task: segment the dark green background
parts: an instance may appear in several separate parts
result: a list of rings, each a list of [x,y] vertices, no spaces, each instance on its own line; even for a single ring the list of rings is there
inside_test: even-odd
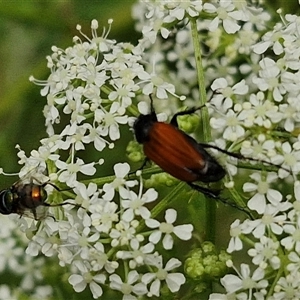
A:
[[[7,171],[16,172],[18,169],[15,145],[20,144],[28,156],[32,149],[37,149],[40,144],[39,140],[46,136],[42,111],[46,99],[40,96],[40,88],[27,80],[31,74],[40,79],[46,79],[49,75],[49,70],[46,66],[46,56],[51,54],[51,46],[55,45],[61,48],[72,46],[72,37],[79,34],[76,28],[77,23],[82,25],[82,31],[91,37],[90,23],[92,19],[97,19],[99,23],[98,33],[101,37],[103,26],[107,27],[107,21],[110,17],[114,20],[109,38],[115,39],[119,41],[130,41],[135,44],[139,34],[134,32],[134,27],[131,17],[131,6],[134,1],[110,0],[103,0],[99,1],[0,1],[0,33],[1,37],[0,50],[0,160],[0,166]],[[7,186],[6,179],[1,177],[0,188]]]

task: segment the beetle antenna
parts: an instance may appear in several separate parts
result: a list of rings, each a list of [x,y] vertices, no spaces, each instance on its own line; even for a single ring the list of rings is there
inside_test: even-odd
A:
[[[217,146],[209,144],[202,143],[198,143],[204,148],[211,148],[223,153],[229,156],[234,157],[241,160],[246,160],[251,161],[268,164],[270,166],[276,167],[278,169],[282,169],[286,171],[290,174],[291,174],[291,172],[290,170],[286,168],[281,166],[282,165],[277,164],[267,161],[254,158],[248,157],[243,156],[242,154],[238,153],[231,152],[224,149],[222,149]]]
[[[155,113],[155,109],[154,108],[152,94],[149,94],[150,102],[150,111],[151,113]]]
[[[177,118],[178,116],[189,115],[196,112],[197,110],[201,110],[202,108],[206,107],[206,104],[203,105],[198,107],[193,107],[186,110],[175,113],[172,118],[170,122],[170,124],[176,127],[178,127],[178,123]]]

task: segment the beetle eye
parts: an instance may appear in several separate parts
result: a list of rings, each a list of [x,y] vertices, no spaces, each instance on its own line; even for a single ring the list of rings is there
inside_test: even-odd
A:
[[[12,211],[13,198],[13,194],[11,191],[7,190],[2,190],[0,193],[0,213],[3,214],[10,214]]]

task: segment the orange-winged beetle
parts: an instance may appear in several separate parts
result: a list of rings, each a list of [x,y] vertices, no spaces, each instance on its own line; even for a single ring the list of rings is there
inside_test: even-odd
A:
[[[205,183],[216,182],[222,179],[226,174],[225,170],[204,148],[210,145],[205,144],[201,144],[178,128],[178,124],[177,117],[183,115],[192,114],[201,107],[193,108],[188,110],[179,112],[174,115],[169,123],[159,122],[155,113],[151,98],[151,113],[145,115],[141,114],[136,120],[133,126],[137,142],[143,144],[143,149],[147,158],[155,163],[159,166],[166,172],[178,179],[186,182],[192,187],[213,198],[217,198],[220,191],[213,190],[193,184],[198,181]]]
[[[246,159],[268,164],[280,168],[281,166],[265,161],[252,158],[247,158],[238,153],[233,153],[213,145],[203,143],[199,143],[193,138],[178,128],[178,124],[177,117],[179,116],[191,114],[204,107],[194,107],[187,110],[179,112],[174,115],[169,123],[159,122],[153,107],[153,101],[151,97],[151,109],[150,113],[145,115],[141,114],[136,120],[133,126],[137,142],[143,145],[144,155],[150,160],[157,164],[163,170],[178,179],[185,182],[195,189],[210,197],[226,203],[245,211],[244,209],[219,197],[220,190],[214,190],[195,184],[197,181],[205,183],[217,182],[225,177],[226,171],[212,155],[208,153],[205,149],[210,148],[214,149],[231,156],[240,159]]]

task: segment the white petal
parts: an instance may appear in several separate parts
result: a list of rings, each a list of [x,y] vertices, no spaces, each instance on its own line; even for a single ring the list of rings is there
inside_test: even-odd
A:
[[[171,224],[175,222],[177,217],[177,213],[176,210],[172,209],[168,209],[167,211],[166,209],[165,217],[165,221],[166,219],[167,223],[171,223]]]
[[[157,220],[153,219],[147,219],[145,222],[147,226],[147,227],[152,228],[157,228],[161,225],[160,224]]]
[[[224,78],[219,78],[215,80],[214,80],[211,86],[211,89],[215,91],[215,90],[222,89],[228,86],[227,80]]]
[[[84,165],[80,167],[80,172],[86,175],[94,175],[96,171],[96,168],[94,167],[94,163],[91,163]]]
[[[294,191],[295,197],[297,201],[300,201],[300,181],[295,181],[294,186]]]
[[[170,234],[166,234],[164,237],[162,243],[163,241],[163,247],[167,250],[168,250],[172,249],[173,245],[173,239],[171,235]]]
[[[99,285],[92,281],[89,286],[91,291],[93,295],[93,298],[96,299],[97,299],[102,295],[103,291],[101,287]]]
[[[208,30],[212,32],[216,31],[216,30],[218,27],[219,22],[219,18],[217,17],[215,18],[211,21],[211,22],[208,27]]]
[[[128,275],[128,279],[127,282],[128,284],[132,284],[138,280],[139,276],[138,272],[134,270],[135,271],[130,271]]]
[[[128,163],[119,163],[114,166],[114,170],[116,177],[120,178],[124,178],[129,172],[130,171],[130,167]]]
[[[190,239],[192,235],[193,227],[191,224],[187,224],[185,225],[181,225],[174,227],[174,231],[173,229],[174,234],[182,240],[188,240]]]
[[[265,41],[267,42],[262,42],[258,43],[253,47],[253,51],[257,54],[261,54],[265,52],[270,45],[270,41]]]
[[[157,244],[161,238],[162,233],[160,231],[156,231],[152,233],[151,233],[149,237],[149,241],[155,244]]]
[[[267,192],[267,198],[272,204],[276,206],[282,199],[282,194],[278,191],[273,189],[269,189]]]
[[[165,267],[165,270],[168,271],[172,270],[181,266],[182,264],[182,262],[177,259],[173,258],[171,258],[167,263]]]
[[[150,293],[158,297],[159,297],[161,283],[160,280],[157,279],[151,284],[150,289]]]
[[[236,23],[236,22],[229,19],[225,19],[223,22],[223,26],[225,31],[230,34],[232,34],[238,31],[241,27],[241,26]]]
[[[261,214],[265,211],[266,207],[266,203],[264,195],[258,194],[257,192],[248,202],[248,206],[251,210],[255,210],[260,214]]]
[[[75,274],[74,274],[70,276],[68,280],[69,282],[73,287],[76,292],[82,292],[86,287],[86,282],[84,281],[82,276]]]
[[[228,293],[233,293],[237,291],[242,288],[242,280],[238,277],[234,275],[228,274],[230,275],[225,275],[221,280],[222,285],[224,286]]]
[[[185,283],[186,280],[183,274],[179,273],[171,273],[173,274],[168,274],[167,279],[166,277],[166,282],[168,286],[168,287],[172,293],[177,292],[180,288],[181,285]]]

